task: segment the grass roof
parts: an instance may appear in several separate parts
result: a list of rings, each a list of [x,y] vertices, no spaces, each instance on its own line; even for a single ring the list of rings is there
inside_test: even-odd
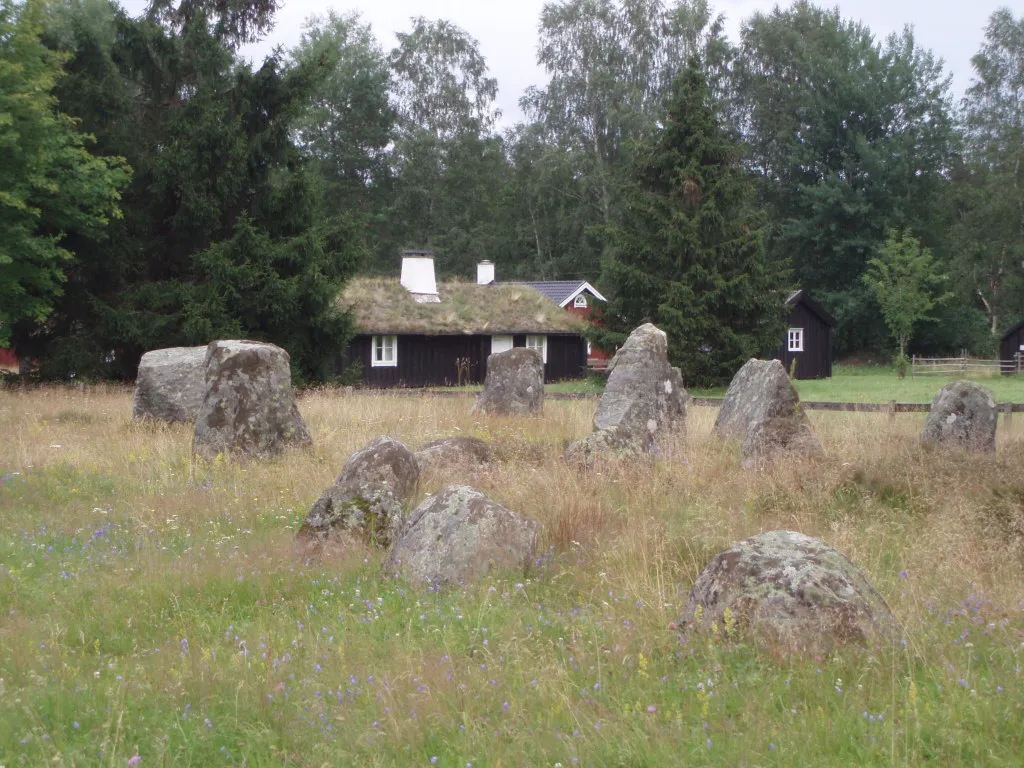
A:
[[[339,299],[339,305],[353,316],[358,332],[374,334],[475,335],[534,333],[580,333],[586,328],[586,321],[558,306],[534,289],[526,286],[496,285],[480,285],[468,282],[447,282],[437,284],[441,303],[419,304],[396,279],[374,278],[355,278],[347,284]]]

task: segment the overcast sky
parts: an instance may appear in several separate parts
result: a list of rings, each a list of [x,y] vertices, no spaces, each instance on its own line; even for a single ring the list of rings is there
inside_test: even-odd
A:
[[[520,119],[518,100],[527,86],[543,84],[547,80],[535,60],[538,19],[546,0],[333,0],[284,0],[274,30],[266,40],[245,50],[249,56],[260,57],[278,43],[288,48],[297,42],[304,21],[312,14],[322,14],[332,6],[337,12],[359,11],[387,51],[396,45],[395,32],[408,31],[411,16],[424,16],[431,19],[444,18],[459,25],[477,39],[500,89],[498,100],[507,125]],[[953,88],[958,98],[970,82],[972,73],[970,60],[982,44],[984,27],[991,13],[1002,5],[1012,7],[1017,0],[820,0],[819,5],[826,7],[838,6],[843,16],[864,22],[879,39],[912,24],[918,44],[945,60],[946,70],[954,75]],[[769,10],[777,3],[772,0],[711,0],[716,11],[726,15],[729,38],[736,41],[740,23],[758,10]],[[121,0],[130,12],[139,12],[146,4],[146,0]]]

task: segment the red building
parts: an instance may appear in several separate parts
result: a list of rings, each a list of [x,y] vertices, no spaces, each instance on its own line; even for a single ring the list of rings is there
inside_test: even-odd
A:
[[[534,289],[569,312],[589,318],[597,308],[597,302],[605,303],[607,299],[588,282],[581,280],[565,280],[563,281],[516,281],[508,284],[526,285]],[[593,347],[588,341],[587,346],[587,362],[589,368],[605,368],[610,356],[603,351]],[[482,262],[478,267],[478,282],[484,281],[488,275],[493,279],[493,266],[488,262]]]
[[[18,359],[14,350],[10,349],[0,348],[0,369],[16,371],[18,370]]]

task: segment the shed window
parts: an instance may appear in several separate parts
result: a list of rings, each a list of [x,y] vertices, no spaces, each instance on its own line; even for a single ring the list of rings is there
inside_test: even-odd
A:
[[[537,350],[541,354],[543,362],[546,364],[547,360],[546,347],[546,336],[542,335],[528,335],[526,338],[526,348]]]
[[[791,328],[788,332],[788,351],[793,352],[800,352],[804,351],[804,329],[800,328]]]
[[[372,336],[372,367],[397,367],[397,336],[391,335]]]
[[[588,308],[588,303],[587,298],[585,294],[581,293],[575,297],[574,302],[574,308]]]

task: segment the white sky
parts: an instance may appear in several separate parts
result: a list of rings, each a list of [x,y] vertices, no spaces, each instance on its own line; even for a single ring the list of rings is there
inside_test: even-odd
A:
[[[537,24],[545,0],[347,0],[284,0],[274,30],[266,40],[245,50],[245,54],[258,58],[278,44],[289,48],[297,42],[304,20],[312,14],[323,14],[332,7],[339,12],[358,10],[387,51],[396,45],[395,33],[410,29],[410,17],[444,18],[458,25],[476,38],[500,89],[498,101],[507,125],[521,118],[517,100],[529,85],[542,85],[547,79],[535,60]],[[818,0],[818,6],[839,8],[844,17],[863,21],[879,39],[912,24],[918,44],[945,60],[947,72],[954,74],[953,91],[959,98],[971,80],[970,58],[978,51],[984,36],[983,30],[991,13],[1001,6],[1013,7],[1019,0]],[[725,13],[729,38],[736,41],[740,23],[758,10],[768,11],[777,3],[772,0],[711,0],[716,13]],[[121,0],[130,12],[141,12],[147,0]]]

